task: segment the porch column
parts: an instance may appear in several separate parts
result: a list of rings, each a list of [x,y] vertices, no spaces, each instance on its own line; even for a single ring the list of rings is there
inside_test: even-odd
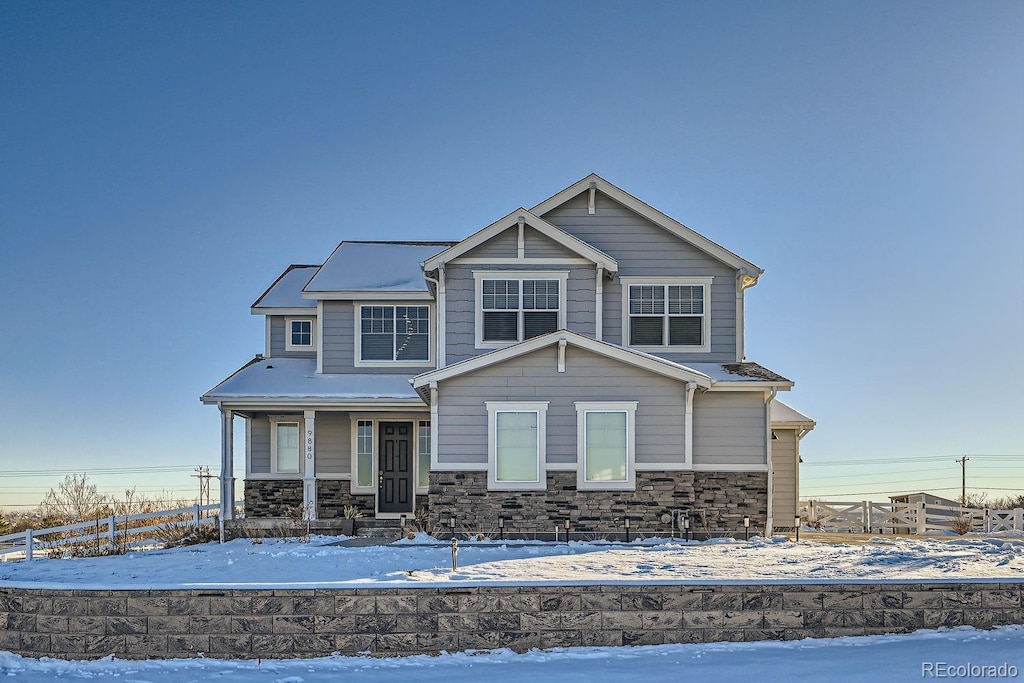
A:
[[[233,474],[233,425],[234,413],[230,410],[221,408],[221,429],[222,433],[221,456],[220,487],[220,517],[221,521],[233,519],[233,514],[235,495],[235,480]]]
[[[304,466],[303,473],[303,520],[317,520],[317,489],[315,467],[315,410],[304,411],[304,418],[305,432],[303,440]]]

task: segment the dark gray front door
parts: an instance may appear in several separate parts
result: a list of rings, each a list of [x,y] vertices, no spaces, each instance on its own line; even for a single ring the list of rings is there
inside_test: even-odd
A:
[[[379,445],[378,512],[391,513],[411,513],[413,509],[413,422],[380,422],[379,427]]]

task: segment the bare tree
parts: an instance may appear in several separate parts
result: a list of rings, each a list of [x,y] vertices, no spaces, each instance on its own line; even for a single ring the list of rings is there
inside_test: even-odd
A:
[[[69,522],[76,522],[94,519],[109,502],[107,496],[99,492],[96,485],[89,482],[87,475],[70,474],[60,483],[56,489],[50,489],[44,498],[40,506],[40,514],[44,518],[65,520]]]

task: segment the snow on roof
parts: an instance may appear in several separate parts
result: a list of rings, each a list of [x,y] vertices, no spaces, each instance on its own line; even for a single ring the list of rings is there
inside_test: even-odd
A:
[[[792,383],[790,380],[753,362],[733,363],[693,363],[687,362],[682,364],[689,368],[706,374],[716,382],[742,382],[761,381],[775,383]]]
[[[420,263],[451,246],[454,242],[440,242],[342,242],[335,250],[302,291],[309,292],[351,291],[428,291]]]
[[[773,399],[770,405],[770,414],[772,423],[804,423],[814,425],[814,420],[803,414],[777,399]]]
[[[320,267],[319,265],[291,265],[277,279],[257,300],[251,308],[316,308],[316,301],[302,298],[302,289]]]
[[[411,387],[408,375],[384,374],[317,374],[315,359],[281,358],[258,358],[239,370],[204,395],[201,400],[208,403],[225,400],[252,399],[309,399],[332,400],[377,399],[418,399],[418,395]]]

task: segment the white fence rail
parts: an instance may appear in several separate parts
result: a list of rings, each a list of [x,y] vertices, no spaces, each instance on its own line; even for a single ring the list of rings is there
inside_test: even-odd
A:
[[[971,508],[920,503],[907,503],[839,502],[810,500],[800,502],[802,513],[810,524],[829,531],[867,533],[912,534],[918,535],[955,533],[954,526],[969,521],[971,531],[993,533],[1008,531],[1024,531],[1024,509],[1000,510]]]
[[[0,536],[0,557],[15,554],[24,554],[25,560],[32,560],[38,552],[42,555],[69,545],[91,542],[95,542],[98,548],[110,548],[116,546],[119,538],[126,544],[130,536],[176,527],[197,527],[218,523],[218,516],[204,516],[204,512],[219,511],[220,504],[201,505],[123,516],[115,515],[91,521],[41,529],[29,529],[23,532]],[[134,521],[170,518],[159,524],[132,526]],[[68,532],[81,532],[72,536]]]

